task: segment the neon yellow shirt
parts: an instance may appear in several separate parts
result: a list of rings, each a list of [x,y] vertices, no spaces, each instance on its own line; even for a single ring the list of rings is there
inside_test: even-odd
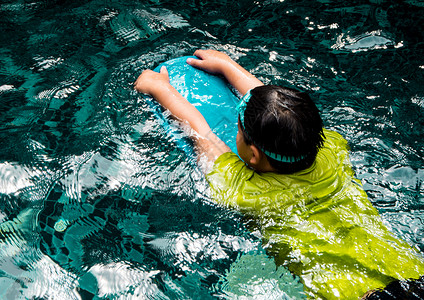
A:
[[[378,288],[382,288],[395,279],[419,278],[424,272],[424,262],[422,257],[405,242],[398,240],[384,225],[377,211],[370,202],[359,181],[354,176],[348,154],[348,148],[346,140],[336,132],[324,130],[326,138],[324,145],[320,150],[314,164],[306,170],[290,175],[271,173],[258,174],[249,168],[233,153],[225,153],[218,158],[212,170],[207,176],[214,199],[224,205],[241,211],[255,217],[268,250],[275,258],[277,264],[284,265],[301,278],[308,296],[315,299],[357,299],[368,291]]]

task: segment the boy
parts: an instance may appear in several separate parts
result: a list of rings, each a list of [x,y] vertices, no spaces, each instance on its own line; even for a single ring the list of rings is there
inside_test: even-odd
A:
[[[284,265],[301,278],[308,296],[315,299],[357,299],[370,290],[382,288],[395,280],[412,278],[417,279],[424,273],[424,262],[410,246],[394,237],[383,224],[377,211],[373,208],[359,182],[354,176],[349,160],[347,143],[339,134],[322,128],[322,122],[318,110],[307,94],[292,89],[275,86],[265,86],[255,77],[223,53],[211,50],[199,50],[194,53],[200,59],[188,59],[188,64],[214,74],[221,75],[243,95],[239,108],[239,126],[236,143],[239,156],[231,152],[217,137],[210,134],[210,128],[201,114],[170,85],[167,70],[163,67],[159,73],[148,70],[143,72],[135,83],[136,90],[151,95],[177,118],[189,124],[197,133],[194,139],[201,153],[214,163],[212,170],[207,176],[214,199],[221,204],[240,210],[256,219],[268,252],[274,256],[277,264]]]

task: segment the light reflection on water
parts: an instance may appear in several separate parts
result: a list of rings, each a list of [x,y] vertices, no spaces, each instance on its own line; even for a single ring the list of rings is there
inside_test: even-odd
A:
[[[75,299],[95,294],[101,298],[129,298],[133,295],[141,297],[180,298],[188,295],[208,298],[224,293],[215,287],[240,254],[259,248],[259,239],[250,234],[239,215],[216,207],[206,197],[206,183],[190,158],[175,147],[175,142],[161,127],[141,97],[132,90],[132,82],[143,69],[155,67],[165,60],[193,53],[195,49],[210,47],[225,51],[267,83],[297,86],[310,92],[321,110],[326,126],[342,133],[351,144],[353,165],[373,203],[380,211],[388,227],[416,248],[424,250],[424,236],[422,219],[424,185],[423,100],[422,32],[415,30],[423,27],[423,9],[417,0],[392,5],[389,1],[356,2],[347,4],[343,2],[307,1],[300,3],[292,1],[220,1],[124,3],[119,1],[108,4],[94,0],[86,2],[37,1],[29,4],[6,1],[0,5],[2,37],[0,52],[0,203],[1,240],[0,245],[1,295],[10,298],[51,297],[55,299]]]

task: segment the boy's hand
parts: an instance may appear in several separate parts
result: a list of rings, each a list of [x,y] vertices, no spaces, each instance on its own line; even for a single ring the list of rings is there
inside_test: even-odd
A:
[[[225,68],[229,66],[233,61],[229,56],[224,53],[214,50],[198,50],[193,54],[199,58],[199,59],[188,58],[187,62],[188,64],[192,66],[203,70],[213,74],[223,74]]]
[[[169,85],[169,77],[167,69],[163,66],[160,70],[160,74],[151,70],[147,70],[143,71],[141,75],[139,76],[134,84],[134,88],[139,92],[147,94],[154,96],[158,92]]]
[[[251,89],[264,84],[252,74],[246,70],[224,53],[213,50],[198,50],[193,54],[200,59],[195,59],[191,58],[187,59],[187,63],[192,66],[203,70],[210,73],[224,76],[227,81],[243,95],[247,93]]]

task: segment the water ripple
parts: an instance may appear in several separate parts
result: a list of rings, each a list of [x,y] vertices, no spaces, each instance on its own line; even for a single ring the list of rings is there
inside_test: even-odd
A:
[[[124,297],[126,296],[155,298],[164,296],[156,284],[156,276],[161,273],[156,270],[147,271],[140,268],[136,268],[124,261],[123,262],[113,263],[106,265],[96,265],[90,268],[90,272],[94,275],[97,281],[98,291],[98,297],[113,298]]]
[[[392,40],[387,37],[380,31],[374,31],[369,33],[365,33],[361,35],[350,37],[349,35],[341,34],[337,39],[337,41],[331,48],[338,50],[345,50],[354,52],[363,51],[375,50],[380,49],[386,49],[391,46],[395,48],[399,48],[403,46],[403,42],[396,43]]]

